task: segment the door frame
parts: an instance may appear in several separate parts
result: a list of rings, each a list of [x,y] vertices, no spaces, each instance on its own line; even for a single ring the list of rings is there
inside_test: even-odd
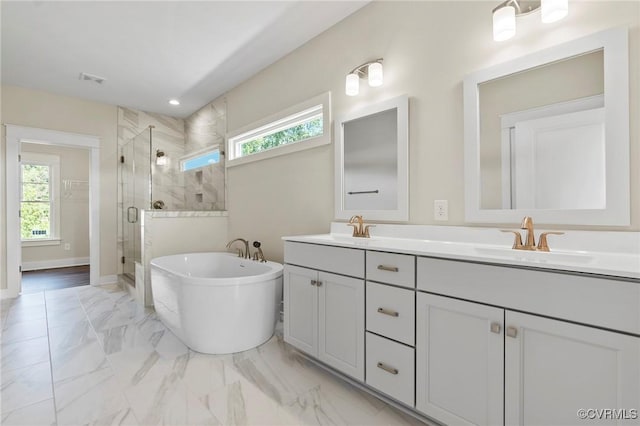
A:
[[[20,219],[19,215],[20,203],[19,183],[20,179],[20,164],[18,160],[21,142],[86,149],[90,149],[89,196],[90,283],[90,285],[100,285],[100,203],[99,199],[100,177],[100,138],[92,135],[85,135],[52,130],[6,124],[6,153],[5,160],[6,182],[6,274],[7,284],[6,297],[17,297],[21,290],[21,258]]]

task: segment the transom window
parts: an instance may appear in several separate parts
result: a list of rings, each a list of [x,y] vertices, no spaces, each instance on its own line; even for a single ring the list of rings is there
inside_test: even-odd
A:
[[[228,165],[232,165],[274,156],[329,143],[331,141],[329,132],[330,116],[330,94],[326,93],[280,112],[272,116],[252,124],[230,136],[227,141],[230,154]]]
[[[219,148],[214,150],[208,151],[187,157],[180,160],[180,169],[183,171],[187,171],[211,165],[216,164],[220,162],[220,152]]]
[[[20,193],[21,199],[21,240],[26,241],[54,239],[57,235],[58,203],[56,199],[56,190],[59,186],[59,157],[55,155],[22,152]]]

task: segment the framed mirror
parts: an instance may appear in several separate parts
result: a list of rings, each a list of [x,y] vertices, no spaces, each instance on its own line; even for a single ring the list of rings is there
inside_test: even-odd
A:
[[[594,34],[470,74],[464,81],[465,165],[465,217],[467,222],[484,223],[500,223],[519,222],[524,215],[532,216],[537,223],[554,224],[627,226],[630,222],[629,167],[629,86],[628,31],[625,27]]]
[[[408,221],[409,216],[408,203],[408,96],[401,96],[342,115],[337,118],[335,124],[335,215],[337,219],[347,219],[356,214],[363,215],[366,219],[388,221]]]

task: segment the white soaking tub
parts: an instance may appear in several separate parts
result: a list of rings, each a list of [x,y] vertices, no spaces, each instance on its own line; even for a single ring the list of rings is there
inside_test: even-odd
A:
[[[282,265],[274,262],[263,263],[238,257],[234,254],[213,252],[181,254],[154,258],[151,262],[151,283],[155,310],[162,322],[190,348],[199,352],[211,354],[223,354],[244,351],[262,344],[273,335],[278,317],[280,301],[282,296]]]

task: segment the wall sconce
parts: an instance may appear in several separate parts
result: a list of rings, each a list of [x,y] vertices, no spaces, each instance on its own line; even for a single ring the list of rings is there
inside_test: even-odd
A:
[[[156,152],[156,165],[161,166],[163,166],[167,164],[167,157],[165,154],[165,152],[159,149],[157,149]]]
[[[567,16],[568,12],[568,0],[507,0],[496,7],[493,11],[493,35],[494,41],[503,41],[509,39],[515,35],[516,31],[516,17],[527,15],[539,9],[541,10],[541,19],[543,23],[550,23],[555,22]]]
[[[368,84],[372,87],[377,87],[383,85],[383,69],[382,65],[383,57],[375,60],[367,62],[356,67],[346,76],[345,93],[349,96],[356,96],[359,92],[359,82],[360,78],[368,78]]]

